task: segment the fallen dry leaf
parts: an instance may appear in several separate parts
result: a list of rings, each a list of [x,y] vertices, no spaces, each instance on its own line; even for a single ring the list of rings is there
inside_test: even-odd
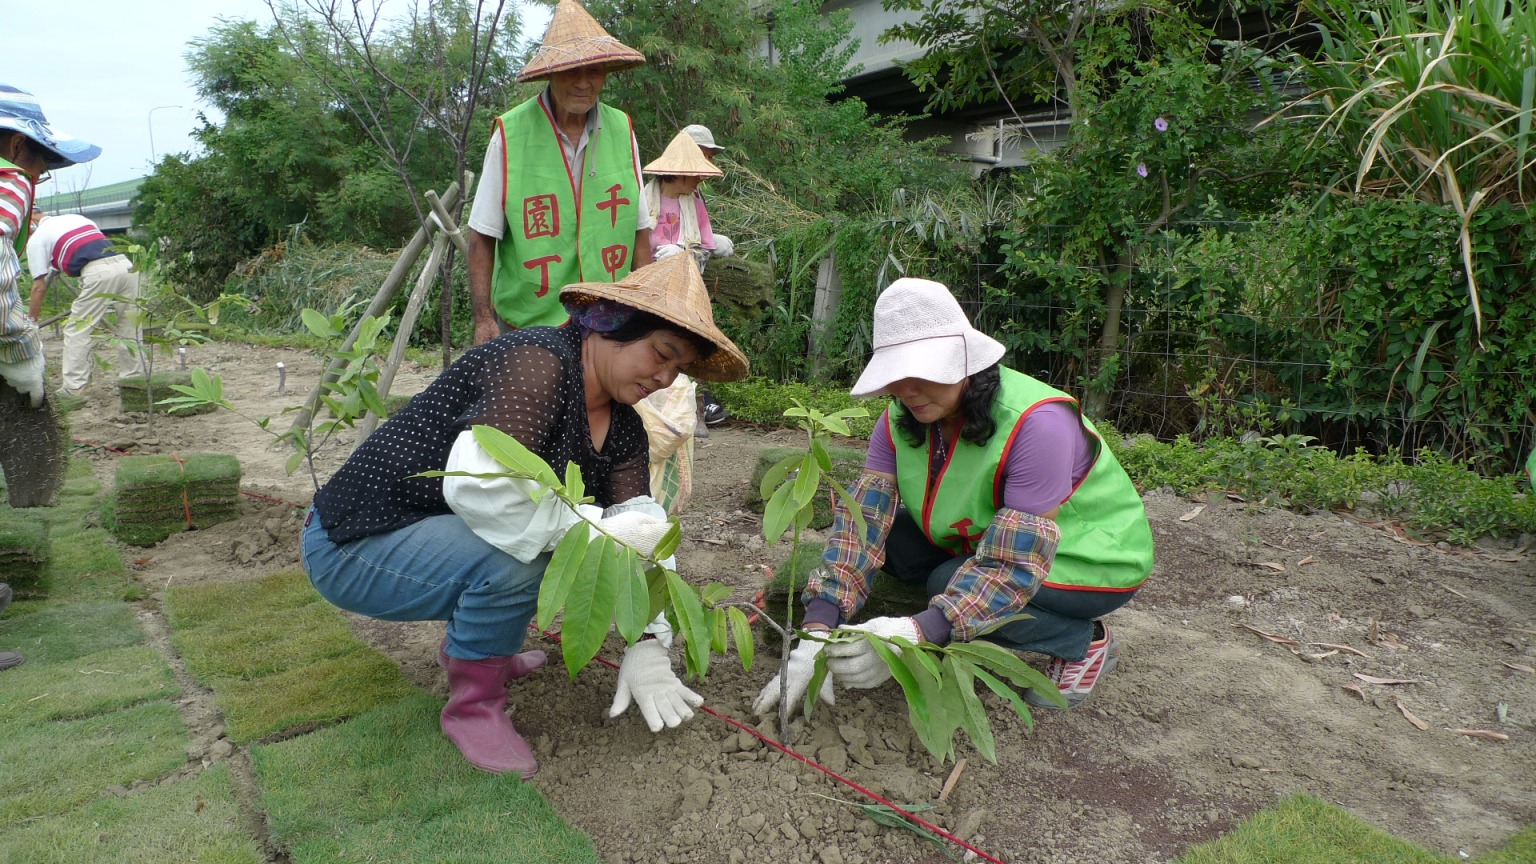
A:
[[[1179,521],[1184,522],[1190,521],[1199,516],[1206,508],[1206,504],[1201,504],[1196,506],[1188,512],[1179,517]]]
[[[1357,685],[1351,684],[1341,685],[1341,689],[1356,694],[1363,702],[1368,701],[1368,699],[1363,689]]]
[[[1275,562],[1256,562],[1255,566],[1267,568],[1282,573],[1286,572],[1286,568],[1281,563]]]
[[[1452,732],[1469,737],[1500,741],[1506,741],[1510,739],[1510,736],[1504,733],[1488,730],[1460,729],[1451,729]]]
[[[1429,727],[1427,723],[1416,716],[1398,698],[1396,705],[1403,716],[1413,725],[1421,731],[1427,731]]]
[[[1241,503],[1246,503],[1246,499],[1243,497],[1234,493],[1228,492],[1225,496],[1230,500]]]
[[[1316,563],[1316,557],[1309,555],[1297,563],[1297,568]]]
[[[1272,642],[1297,648],[1301,647],[1301,643],[1287,637],[1272,634],[1244,624],[1234,624],[1233,626],[1248,630]]]
[[[134,559],[133,564],[136,566],[144,566],[153,560],[153,556],[148,556]]]
[[[1381,685],[1394,685],[1413,684],[1418,683],[1416,679],[1406,679],[1384,678],[1368,675],[1361,673],[1353,673],[1354,677],[1366,683]]]
[[[1369,655],[1364,652],[1349,646],[1340,644],[1317,642],[1307,643],[1316,647],[1322,647],[1334,649],[1356,655],[1367,659],[1371,659]]]
[[[1437,583],[1448,592],[1464,599],[1466,599],[1467,595],[1455,589],[1443,584]]]
[[[1319,660],[1327,658],[1327,657],[1336,655],[1340,652],[1337,649],[1319,653],[1294,652],[1300,655],[1315,660]]]
[[[1536,674],[1536,668],[1527,665],[1507,662],[1508,661],[1502,661],[1503,665],[1511,669],[1529,674]]]

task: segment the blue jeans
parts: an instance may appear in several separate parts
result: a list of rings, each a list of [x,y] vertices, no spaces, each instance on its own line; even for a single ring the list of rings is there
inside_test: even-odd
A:
[[[1136,591],[1112,592],[1059,589],[1042,585],[1024,610],[1033,617],[1011,622],[980,637],[1013,650],[1037,652],[1071,661],[1085,658],[1093,633],[1093,621],[1128,603]],[[943,594],[956,570],[967,560],[931,543],[904,506],[898,510],[886,542],[886,562],[882,569],[897,580],[910,585],[923,584],[928,598]]]
[[[301,546],[303,565],[318,593],[342,609],[377,619],[395,621],[446,620],[448,655],[473,661],[518,653],[536,611],[539,586],[552,554],[546,553],[527,564],[483,541],[456,514],[433,516],[397,530],[340,544],[332,543],[313,507],[307,515]]]

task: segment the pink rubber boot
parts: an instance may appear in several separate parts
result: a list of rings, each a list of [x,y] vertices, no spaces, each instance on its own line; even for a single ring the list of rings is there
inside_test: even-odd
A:
[[[527,780],[539,769],[533,753],[504,712],[507,701],[506,683],[514,677],[520,677],[543,663],[542,652],[526,652],[516,656],[491,658],[475,661],[449,657],[446,666],[450,690],[449,699],[441,714],[441,729],[475,768],[492,773],[518,773]],[[528,669],[531,654],[539,654],[537,664]]]
[[[546,653],[540,650],[531,650],[518,653],[512,658],[514,662],[508,677],[508,681],[522,678],[545,665],[547,657]],[[446,635],[440,643],[437,658],[440,667],[446,671],[449,665],[450,657],[446,654],[447,640]]]

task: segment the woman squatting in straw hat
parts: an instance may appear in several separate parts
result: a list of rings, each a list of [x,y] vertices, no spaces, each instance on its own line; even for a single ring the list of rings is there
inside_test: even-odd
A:
[[[477,769],[530,776],[538,769],[533,753],[507,716],[508,684],[543,666],[544,652],[521,650],[551,555],[567,530],[583,518],[648,555],[668,530],[664,512],[648,494],[647,435],[632,405],[669,385],[683,371],[705,380],[738,380],[747,374],[747,359],[715,326],[702,280],[690,256],[678,256],[633,272],[619,283],[575,283],[558,292],[574,325],[519,329],[471,349],[360,445],[318,494],[306,520],[302,543],[304,568],[320,594],[340,608],[383,620],[448,622],[438,659],[448,673],[449,697],[441,716],[442,731]],[[670,666],[670,631],[661,617],[624,654],[610,716],[619,716],[634,700],[653,733],[687,720],[703,699],[683,685]],[[413,476],[428,470],[498,473],[504,470],[476,441],[470,428],[483,423],[509,434],[554,467],[576,462],[596,505],[583,505],[579,515],[549,495],[534,501],[531,480]]]
[[[867,532],[861,537],[840,498],[821,566],[810,574],[803,596],[805,630],[840,627],[938,644],[984,638],[1012,649],[1049,655],[1048,673],[1072,708],[1082,703],[1118,659],[1118,642],[1103,617],[1128,602],[1151,571],[1153,543],[1142,502],[1127,475],[1070,396],[1000,364],[1005,347],[973,328],[945,285],[904,277],[893,282],[876,301],[873,326],[874,353],[852,392],[857,396],[889,395],[895,401],[874,425],[864,471],[849,492],[861,504]],[[869,689],[892,677],[866,639],[834,644],[802,639],[792,652],[787,671],[791,710],[802,704],[819,652],[826,650],[828,675],[817,697],[831,704],[835,685]],[[851,625],[867,599],[872,575],[880,568],[902,582],[925,586],[929,606],[910,617],[882,617]],[[759,715],[774,711],[781,693],[777,675],[753,703]],[[1056,707],[1032,690],[1025,697],[1035,706]]]

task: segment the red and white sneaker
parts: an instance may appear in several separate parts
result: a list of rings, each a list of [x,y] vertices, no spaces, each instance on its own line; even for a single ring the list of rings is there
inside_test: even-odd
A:
[[[1066,700],[1068,709],[1078,707],[1089,698],[1097,681],[1114,668],[1118,662],[1119,650],[1116,638],[1104,622],[1098,620],[1095,624],[1096,635],[1083,659],[1078,661],[1066,661],[1060,658],[1052,658],[1046,669],[1046,674],[1057,686]],[[1060,707],[1031,690],[1024,693],[1027,702],[1036,707],[1056,709]]]

